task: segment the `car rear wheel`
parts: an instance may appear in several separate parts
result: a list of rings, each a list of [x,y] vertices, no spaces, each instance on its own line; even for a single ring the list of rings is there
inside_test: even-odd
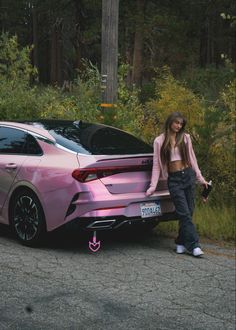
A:
[[[42,207],[37,197],[34,193],[29,190],[22,190],[17,192],[13,199],[11,203],[10,214],[10,223],[17,238],[25,245],[29,246],[33,246],[37,245],[42,238],[46,228],[45,223],[45,219]]]

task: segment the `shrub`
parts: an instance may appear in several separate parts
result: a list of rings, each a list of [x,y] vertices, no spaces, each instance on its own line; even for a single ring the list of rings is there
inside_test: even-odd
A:
[[[219,99],[211,106],[206,109],[204,116],[204,124],[198,128],[199,143],[197,147],[198,155],[198,159],[201,165],[202,171],[207,179],[213,179],[213,192],[209,201],[213,204],[221,204],[234,205],[235,195],[236,197],[235,188],[235,112],[234,108],[235,92],[235,80],[226,86],[220,94]]]
[[[118,97],[117,108],[115,111],[114,120],[114,124],[118,127],[140,137],[142,136],[142,134],[139,117],[141,118],[143,110],[143,106],[139,100],[139,89],[134,86],[128,88],[126,82],[127,75],[129,71],[129,65],[123,63],[119,66],[118,75]]]
[[[31,65],[30,58],[30,54],[33,48],[28,46],[21,48],[19,47],[17,36],[10,37],[7,33],[3,33],[0,37],[0,79],[4,78],[10,85],[14,89],[18,84],[23,85],[28,85],[32,78],[37,76],[37,70]]]
[[[163,128],[164,121],[169,114],[176,111],[180,111],[186,118],[188,122],[188,128],[193,134],[196,133],[195,127],[202,124],[204,115],[204,108],[199,97],[198,97],[189,89],[172,76],[168,68],[163,68],[163,70],[159,71],[156,79],[155,77],[155,99],[148,101],[145,105],[145,110],[141,119],[141,126],[145,140],[151,143],[156,135],[160,134]]]
[[[181,76],[181,80],[185,81],[188,86],[194,93],[203,97],[208,106],[210,104],[218,99],[223,87],[230,83],[230,81],[234,78],[235,72],[233,65],[228,61],[225,66],[221,66],[217,68],[214,66],[208,66],[205,68],[191,68],[185,71]]]
[[[37,76],[37,72],[30,63],[30,53],[32,48],[28,47],[20,48],[16,36],[11,37],[7,34],[3,34],[0,38],[0,120],[16,120],[25,119],[27,120],[40,118],[81,119],[93,121],[98,119],[98,81],[99,81],[97,69],[89,63],[81,76],[76,79],[72,86],[72,92],[63,92],[60,88],[54,87],[32,86],[30,81]]]

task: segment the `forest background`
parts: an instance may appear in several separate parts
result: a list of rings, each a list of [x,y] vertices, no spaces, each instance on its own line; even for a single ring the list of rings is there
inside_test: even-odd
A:
[[[87,121],[107,123],[128,131],[151,144],[156,135],[161,132],[164,120],[171,111],[180,111],[186,116],[200,167],[205,177],[213,180],[213,191],[207,205],[200,204],[200,198],[196,199],[199,205],[194,218],[200,234],[211,238],[231,240],[235,239],[235,98],[236,91],[235,64],[236,47],[235,42],[236,20],[236,6],[233,0],[120,0],[119,9],[119,55],[118,96],[117,107],[112,110],[103,110],[99,107],[101,100],[100,68],[101,64],[101,42],[102,0],[0,0],[0,120],[36,119],[41,118],[81,119]],[[165,224],[160,230],[167,231],[176,230],[176,223]]]

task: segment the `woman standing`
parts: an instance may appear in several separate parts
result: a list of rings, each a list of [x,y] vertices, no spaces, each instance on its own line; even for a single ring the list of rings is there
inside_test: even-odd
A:
[[[169,191],[179,219],[179,232],[176,241],[176,252],[180,254],[189,251],[195,258],[204,254],[199,245],[199,239],[194,225],[192,221],[192,217],[194,208],[194,190],[196,180],[207,187],[207,183],[202,175],[197,163],[197,160],[192,145],[190,135],[184,132],[186,121],[180,112],[173,112],[167,119],[165,123],[165,132],[157,137],[154,141],[154,150],[152,176],[150,186],[146,193],[147,196],[151,196],[156,189],[159,178],[167,179]]]

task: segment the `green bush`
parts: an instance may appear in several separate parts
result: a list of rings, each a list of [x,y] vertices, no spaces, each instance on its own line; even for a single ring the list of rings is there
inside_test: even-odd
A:
[[[154,79],[155,85],[155,98],[146,102],[145,107],[140,124],[141,125],[144,139],[151,144],[155,137],[162,132],[164,123],[168,115],[173,112],[178,111],[182,113],[186,118],[188,122],[188,130],[192,132],[193,136],[196,132],[196,127],[203,123],[204,113],[205,110],[201,99],[192,92],[189,88],[173,77],[173,76],[168,68],[164,68],[156,73],[159,75]]]
[[[129,66],[125,64],[120,64],[118,72],[118,96],[117,109],[115,110],[114,123],[116,126],[133,134],[137,136],[142,137],[141,127],[139,123],[143,112],[143,106],[139,100],[139,96],[140,90],[133,86],[130,88],[127,87],[126,82],[127,75],[129,70]]]
[[[235,68],[230,62],[226,62],[226,66],[221,66],[217,68],[214,66],[208,66],[205,68],[191,68],[186,70],[181,76],[181,80],[186,82],[187,86],[195,93],[200,96],[203,97],[207,105],[210,105],[218,99],[223,87],[230,83],[234,79],[235,75]]]
[[[2,34],[0,38],[0,120],[16,120],[25,119],[27,120],[40,118],[83,119],[89,121],[98,121],[100,114],[98,110],[99,96],[99,76],[98,71],[91,63],[87,63],[86,67],[82,74],[75,80],[71,86],[71,91],[67,92],[63,92],[62,88],[48,86],[48,87],[30,84],[32,80],[37,78],[37,72],[30,63],[30,53],[32,49],[28,47],[21,48],[18,43],[16,36],[10,37],[6,34]]]
[[[5,79],[13,89],[20,85],[28,86],[31,79],[35,78],[37,75],[37,70],[31,65],[30,58],[30,54],[33,48],[28,46],[21,48],[18,42],[17,36],[10,37],[7,33],[3,33],[0,37],[0,79]]]
[[[12,85],[8,81],[0,80],[0,120],[11,120],[30,119],[38,117],[39,113],[38,105],[36,96],[36,92],[34,88],[29,88],[23,85],[19,84],[18,83],[17,87],[12,88]]]

